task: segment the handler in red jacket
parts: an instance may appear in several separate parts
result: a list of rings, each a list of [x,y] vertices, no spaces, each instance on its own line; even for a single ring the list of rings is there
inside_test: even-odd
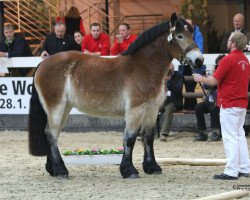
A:
[[[99,23],[93,23],[90,25],[91,33],[86,35],[85,34],[82,44],[82,50],[85,54],[96,55],[101,56],[110,55],[110,40],[108,35],[104,33],[101,33],[101,27]]]
[[[250,164],[248,147],[243,126],[245,119],[248,102],[248,90],[250,67],[248,59],[242,52],[246,46],[247,42],[247,38],[242,32],[233,32],[227,42],[227,47],[230,53],[221,60],[217,69],[213,76],[202,76],[199,74],[193,74],[195,81],[204,83],[211,86],[218,85],[217,104],[220,109],[220,119],[222,136],[227,163],[223,173],[214,175],[213,179],[228,180],[235,180],[239,177],[249,177],[250,171]]]
[[[130,32],[130,28],[129,24],[125,23],[122,23],[119,27],[119,35],[116,35],[116,39],[115,39],[113,47],[111,49],[111,55],[117,55],[121,53],[123,51],[127,50],[127,49],[129,46],[137,37],[136,35],[131,35]]]

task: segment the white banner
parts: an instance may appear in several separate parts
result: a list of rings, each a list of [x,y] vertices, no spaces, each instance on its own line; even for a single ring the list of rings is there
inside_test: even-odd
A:
[[[32,84],[33,78],[22,78],[18,77],[20,78],[0,78],[0,114],[28,114],[30,97],[32,90]]]
[[[14,78],[11,77],[7,78],[1,77],[0,80],[0,114],[28,114],[29,112],[29,106],[32,89],[33,78],[20,78],[22,77]],[[69,114],[83,114],[80,112],[76,109],[72,109],[71,113]]]

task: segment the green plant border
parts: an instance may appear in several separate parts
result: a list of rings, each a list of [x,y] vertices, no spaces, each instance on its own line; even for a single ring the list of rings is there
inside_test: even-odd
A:
[[[96,149],[96,148],[89,150],[85,150],[82,148],[81,148],[74,150],[65,150],[63,153],[64,156],[85,155],[108,155],[119,154],[123,154],[124,150],[121,146],[120,148],[116,149]]]

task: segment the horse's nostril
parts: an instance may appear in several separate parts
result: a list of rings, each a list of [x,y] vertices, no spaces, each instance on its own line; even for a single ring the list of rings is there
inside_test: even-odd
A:
[[[195,60],[195,64],[197,67],[201,67],[203,64],[203,60],[198,58]]]

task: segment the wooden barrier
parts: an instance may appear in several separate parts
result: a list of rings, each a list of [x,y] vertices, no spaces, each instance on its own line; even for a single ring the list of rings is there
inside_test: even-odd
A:
[[[183,98],[203,98],[205,96],[203,92],[187,92],[183,93]]]
[[[40,57],[14,57],[12,58],[0,58],[0,71],[1,73],[1,69],[6,68],[6,69],[11,68],[27,68],[31,67],[32,68],[36,68],[38,65],[43,59]],[[203,54],[204,58],[204,66],[205,64],[208,71],[211,70],[215,62],[215,60],[219,54]],[[201,92],[184,92],[183,94],[183,98],[203,98],[204,94]],[[178,66],[181,64],[175,59],[173,59],[173,63],[176,71],[177,69],[178,71]],[[184,78],[191,81],[193,80],[193,76],[185,76]],[[2,87],[4,93],[6,93],[6,97],[8,96],[7,89],[3,88]],[[19,85],[16,86],[20,86],[19,80],[22,80],[22,78],[18,78],[18,80],[15,80]],[[108,59],[113,57],[115,56],[103,56]],[[246,55],[250,61],[250,55],[248,52]],[[7,78],[11,81],[15,79],[11,77]],[[24,97],[24,95],[28,96],[26,94],[22,94]],[[19,101],[19,97],[17,97],[18,102]],[[2,80],[3,83],[6,80]],[[27,77],[27,81],[28,83],[28,79]],[[12,83],[13,82],[9,83],[12,84]],[[26,86],[28,85],[27,83]]]
[[[14,68],[33,67],[37,67],[39,63],[43,60],[41,57],[21,57],[5,58],[1,57],[0,60],[0,69],[1,67]],[[214,64],[215,64],[215,59],[221,54],[203,54],[204,58],[204,65],[206,65],[206,67],[207,71],[211,71]],[[178,66],[180,65],[179,61],[175,59],[173,59],[173,62],[175,70],[178,70]],[[250,53],[246,53],[247,58],[250,60]],[[112,58],[116,56],[114,56],[102,56],[106,58]]]

